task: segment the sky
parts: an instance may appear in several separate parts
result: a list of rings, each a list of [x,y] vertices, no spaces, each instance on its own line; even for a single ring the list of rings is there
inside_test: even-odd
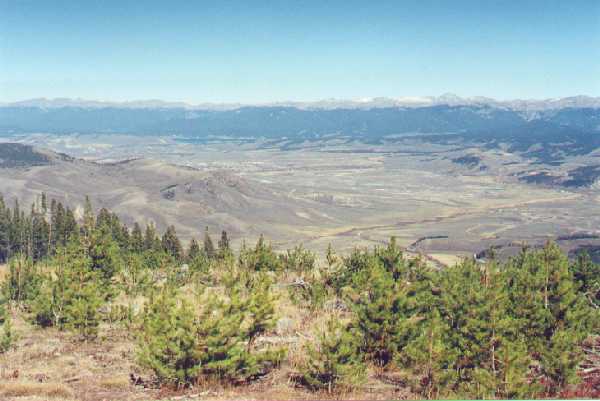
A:
[[[41,97],[64,97],[119,101],[142,99],[159,99],[168,101],[257,103],[290,100],[307,101],[328,98],[349,98],[422,96],[452,93],[462,96],[486,96],[502,99],[527,98],[550,98],[580,95],[600,96],[600,1],[526,1],[459,0],[379,1],[190,1],[34,1],[0,0],[0,101],[5,102]]]

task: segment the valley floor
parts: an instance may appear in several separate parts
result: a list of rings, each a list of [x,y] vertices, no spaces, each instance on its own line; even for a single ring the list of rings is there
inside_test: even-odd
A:
[[[223,228],[231,235],[234,247],[239,247],[242,237],[254,242],[262,233],[281,251],[301,242],[309,249],[323,253],[329,244],[346,253],[354,246],[383,244],[391,236],[397,237],[399,244],[416,252],[428,254],[436,263],[447,264],[495,245],[511,254],[514,243],[543,244],[547,239],[584,233],[587,239],[561,243],[566,252],[584,246],[600,247],[599,216],[600,194],[597,186],[577,188],[533,183],[522,179],[548,173],[563,178],[582,165],[598,164],[597,154],[565,157],[560,163],[546,164],[518,153],[461,143],[437,144],[410,138],[387,144],[347,143],[339,139],[288,146],[284,143],[233,143],[229,142],[191,143],[170,137],[133,137],[114,135],[31,135],[17,138],[0,138],[34,145],[104,164],[61,161],[56,165],[34,167],[27,169],[0,169],[0,186],[9,204],[15,196],[29,204],[43,191],[73,208],[81,207],[85,194],[90,195],[94,204],[110,208],[126,221],[155,222],[161,231],[173,223],[182,239],[198,238],[206,226],[217,236]],[[475,164],[464,164],[473,158]]]

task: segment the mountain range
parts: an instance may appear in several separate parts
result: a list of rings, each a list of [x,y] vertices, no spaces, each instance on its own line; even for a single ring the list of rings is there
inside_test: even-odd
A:
[[[57,108],[69,107],[84,108],[99,108],[156,109],[164,108],[168,109],[205,110],[232,110],[244,107],[291,107],[303,109],[362,109],[396,107],[421,107],[441,105],[458,106],[472,105],[500,107],[520,111],[550,110],[569,107],[586,108],[600,108],[600,97],[594,97],[581,95],[561,98],[499,100],[484,96],[460,97],[451,93],[447,93],[440,96],[409,96],[393,98],[387,97],[374,97],[358,99],[342,99],[330,98],[313,101],[286,101],[251,104],[237,103],[208,103],[192,104],[184,102],[170,102],[157,99],[136,100],[123,102],[92,100],[76,98],[36,98],[13,102],[0,102],[0,107],[22,107]]]
[[[304,142],[334,138],[367,143],[380,143],[397,140],[408,135],[425,137],[428,142],[450,141],[466,141],[494,147],[502,145],[513,151],[528,152],[532,156],[547,160],[556,160],[566,155],[585,155],[600,147],[600,98],[580,96],[568,98],[535,101],[531,100],[504,102],[486,98],[460,98],[454,95],[444,95],[439,97],[391,99],[374,99],[362,101],[340,101],[328,100],[314,103],[265,105],[216,105],[194,106],[153,101],[121,103],[109,103],[62,99],[47,100],[41,99],[2,105],[0,109],[0,134],[7,135],[38,133],[63,134],[114,134],[175,136],[185,140],[202,142],[222,138],[264,138],[288,146]]]

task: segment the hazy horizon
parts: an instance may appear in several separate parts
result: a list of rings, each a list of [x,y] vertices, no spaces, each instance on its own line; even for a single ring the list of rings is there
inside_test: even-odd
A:
[[[426,102],[441,102],[445,99],[451,100],[454,96],[456,101],[482,101],[486,100],[500,102],[524,101],[529,102],[557,101],[565,99],[584,98],[599,99],[600,95],[593,95],[578,93],[564,96],[552,97],[524,97],[520,98],[514,97],[503,98],[483,95],[464,96],[449,92],[436,95],[410,95],[388,96],[342,97],[330,97],[306,99],[283,98],[270,101],[244,102],[235,100],[229,101],[223,101],[209,100],[198,102],[189,101],[184,99],[169,99],[157,97],[113,99],[107,98],[76,97],[60,96],[42,96],[5,101],[0,101],[0,105],[12,105],[38,101],[55,102],[65,101],[75,103],[79,102],[115,104],[123,104],[148,103],[155,102],[175,105],[179,104],[189,106],[216,105],[246,105],[257,106],[283,104],[307,104],[325,102],[338,102],[367,103],[379,100],[386,100],[418,104]]]

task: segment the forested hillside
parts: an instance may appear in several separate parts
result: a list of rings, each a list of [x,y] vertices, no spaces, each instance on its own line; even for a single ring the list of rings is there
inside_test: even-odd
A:
[[[67,207],[42,195],[34,206],[7,205],[0,198],[0,262],[6,262],[1,287],[0,370],[0,396],[8,397],[19,391],[44,397],[56,390],[52,397],[84,397],[88,399],[132,399],[138,396],[160,398],[166,394],[217,395],[232,391],[262,394],[261,398],[337,397],[492,398],[599,397],[600,359],[597,355],[600,296],[600,268],[584,254],[571,261],[551,242],[539,249],[523,249],[519,255],[506,261],[496,260],[492,251],[485,263],[468,259],[450,268],[434,269],[419,258],[408,259],[392,238],[386,246],[356,249],[348,255],[337,255],[331,247],[320,263],[316,255],[300,246],[277,254],[263,237],[234,251],[224,230],[217,241],[203,228],[198,228],[203,238],[182,245],[173,226],[158,234],[152,225],[127,227],[108,209],[95,210],[88,201],[81,220]],[[70,366],[85,373],[72,377],[60,376],[66,348],[72,353],[93,349],[94,366],[84,369],[90,358],[70,359]],[[29,348],[46,338],[52,338],[56,351],[40,351],[32,358]]]

